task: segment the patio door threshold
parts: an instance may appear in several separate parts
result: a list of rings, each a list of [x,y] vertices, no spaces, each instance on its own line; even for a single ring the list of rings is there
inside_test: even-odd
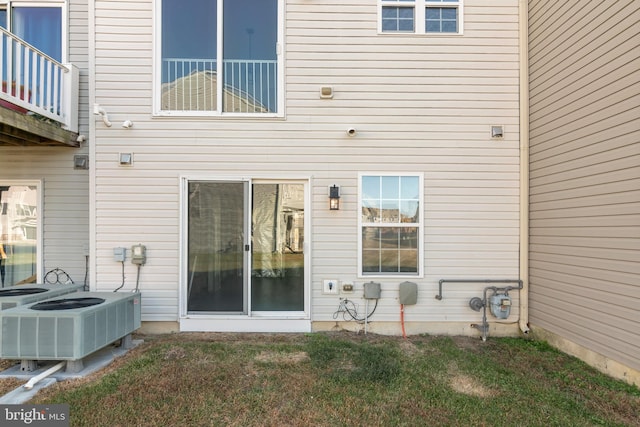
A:
[[[180,330],[186,332],[258,332],[263,333],[274,332],[285,333],[289,332],[294,333],[302,333],[311,332],[311,320],[298,318],[294,319],[289,318],[257,317],[211,316],[194,316],[180,319]]]

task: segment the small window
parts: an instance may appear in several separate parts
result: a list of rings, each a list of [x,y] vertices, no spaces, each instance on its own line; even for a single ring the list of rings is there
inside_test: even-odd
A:
[[[415,0],[383,0],[381,13],[382,19],[382,32],[415,32]]]
[[[360,176],[360,213],[359,218],[360,226],[359,247],[360,251],[359,262],[359,272],[361,276],[409,276],[414,277],[422,275],[422,237],[423,233],[422,178],[421,174],[393,175],[371,175]]]
[[[425,21],[425,33],[458,33],[458,15],[459,1],[455,0],[440,0],[430,1],[432,0],[426,2]]]
[[[379,0],[379,14],[380,18],[379,27],[379,32],[384,33],[443,34],[462,34],[462,0]]]

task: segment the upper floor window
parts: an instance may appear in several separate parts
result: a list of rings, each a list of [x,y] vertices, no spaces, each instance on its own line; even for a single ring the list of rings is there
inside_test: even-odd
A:
[[[33,105],[38,106],[56,115],[61,115],[61,89],[63,82],[59,67],[52,59],[60,63],[66,61],[65,54],[66,20],[65,5],[64,1],[43,1],[33,2],[0,0],[0,26],[12,33],[15,38],[1,36],[2,48],[0,52],[0,79],[4,93]],[[33,47],[44,54],[35,53]]]
[[[218,113],[278,113],[281,100],[280,85],[281,67],[279,62],[278,47],[280,36],[280,0],[160,0],[160,33],[159,94],[155,109],[163,113],[175,112],[192,115]]]
[[[452,34],[461,34],[463,21],[462,4],[463,0],[379,0],[379,32],[384,33]]]
[[[21,1],[0,1],[0,26],[8,30],[20,38],[57,61],[63,62],[63,14],[62,10],[64,2],[44,2],[32,3]]]
[[[390,175],[384,174],[365,174],[360,176],[360,185],[359,204],[360,208],[359,223],[360,228],[359,245],[360,252],[359,261],[359,275],[364,276],[408,276],[417,277],[422,275],[422,239],[423,233],[422,174],[412,174]]]

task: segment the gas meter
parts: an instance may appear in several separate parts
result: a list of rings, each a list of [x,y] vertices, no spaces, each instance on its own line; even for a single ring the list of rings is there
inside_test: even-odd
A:
[[[489,299],[489,304],[491,312],[496,318],[501,319],[506,319],[509,317],[511,308],[511,297],[505,292],[503,293],[496,293],[492,295]]]

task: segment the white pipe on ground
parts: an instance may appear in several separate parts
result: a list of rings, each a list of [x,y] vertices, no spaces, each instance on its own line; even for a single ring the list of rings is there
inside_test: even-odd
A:
[[[25,389],[31,390],[36,383],[61,369],[66,365],[66,361],[62,361],[38,375],[30,379],[24,386]]]

